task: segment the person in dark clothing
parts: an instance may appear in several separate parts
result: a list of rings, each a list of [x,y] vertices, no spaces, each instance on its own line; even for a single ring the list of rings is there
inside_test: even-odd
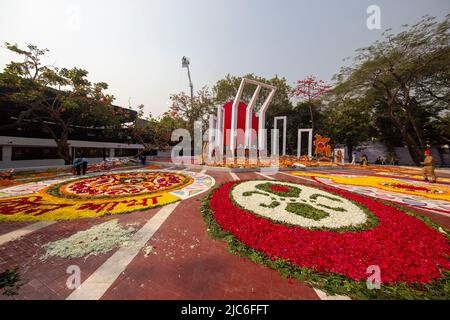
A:
[[[86,174],[88,162],[87,159],[82,156],[74,160],[73,167],[76,169],[77,175],[81,175],[81,171],[84,176]]]
[[[360,159],[361,165],[364,166],[368,166],[369,163],[367,155],[363,154]]]
[[[146,155],[142,154],[141,157],[141,165],[144,166],[145,166],[146,162]]]

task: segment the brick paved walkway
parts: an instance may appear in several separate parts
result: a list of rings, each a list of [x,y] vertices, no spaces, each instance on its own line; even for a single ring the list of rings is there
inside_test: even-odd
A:
[[[204,193],[180,203],[142,249],[152,248],[151,253],[141,249],[119,276],[112,283],[100,299],[320,299],[314,288],[300,282],[283,279],[277,272],[254,263],[247,259],[228,253],[224,242],[213,240],[207,233],[206,227],[199,210]],[[50,258],[44,262],[39,259],[44,252],[41,246],[49,242],[68,237],[77,232],[112,219],[117,219],[122,226],[132,225],[138,230],[144,225],[164,207],[128,214],[70,221],[60,221],[28,234],[20,239],[0,244],[0,272],[18,266],[23,283],[17,296],[9,297],[0,294],[0,299],[65,299],[73,292],[65,285],[69,276],[66,272],[68,265],[78,265],[81,270],[81,282],[85,281],[111,257],[116,253],[118,249],[98,256],[74,259]],[[33,223],[19,222],[1,222],[0,227],[0,236],[28,226]],[[426,216],[445,227],[450,228],[450,217],[414,209],[415,212]],[[233,180],[228,172],[206,171],[216,180],[216,184]],[[300,182],[302,178],[277,173],[273,178],[293,182]],[[260,175],[250,172],[236,174],[241,179],[265,179]]]

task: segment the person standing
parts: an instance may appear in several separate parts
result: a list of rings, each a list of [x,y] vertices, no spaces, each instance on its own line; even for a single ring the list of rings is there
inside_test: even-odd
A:
[[[354,150],[352,153],[352,160],[351,164],[354,165],[356,165],[356,153]]]
[[[426,181],[430,181],[431,183],[435,183],[437,179],[435,173],[435,164],[430,150],[425,150],[424,155],[425,157],[423,162],[420,163],[423,165],[422,173],[423,171],[424,180]],[[431,176],[431,181],[427,178]]]
[[[146,156],[147,155],[143,154],[141,156],[141,165],[144,166],[145,166],[146,162]]]
[[[363,154],[360,159],[362,167],[363,166],[368,166],[368,157],[364,154]]]

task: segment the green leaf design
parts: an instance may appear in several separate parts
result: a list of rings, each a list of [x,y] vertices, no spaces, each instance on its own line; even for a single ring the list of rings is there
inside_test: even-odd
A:
[[[301,189],[297,187],[290,186],[283,184],[279,184],[268,182],[269,183],[264,183],[256,185],[255,188],[262,191],[268,192],[275,195],[282,197],[295,197],[295,198],[299,197],[300,193],[301,193]],[[274,190],[272,190],[271,186],[278,186],[286,188],[288,188],[288,192],[281,192]]]
[[[308,204],[300,203],[288,203],[287,208],[286,206],[286,211],[302,216],[306,218],[316,220],[316,221],[320,220],[329,216],[330,215],[326,212],[322,210],[315,208],[312,206]]]

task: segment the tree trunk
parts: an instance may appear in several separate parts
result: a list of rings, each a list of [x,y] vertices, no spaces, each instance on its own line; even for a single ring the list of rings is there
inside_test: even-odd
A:
[[[64,160],[64,164],[66,165],[70,165],[71,164],[70,149],[66,139],[66,141],[59,140],[57,143],[57,154]]]
[[[419,166],[421,161],[423,161],[422,149],[416,144],[407,143],[407,147],[412,159],[417,166]]]
[[[422,148],[411,135],[407,130],[405,125],[392,115],[391,114],[391,119],[393,123],[399,130],[402,137],[402,139],[405,143],[407,147],[411,157],[415,165],[419,166],[421,161],[423,160],[422,152]]]
[[[64,161],[66,166],[71,164],[70,150],[68,142],[68,130],[66,129],[61,133],[61,137],[59,139],[55,139],[55,140],[57,144],[57,153]]]
[[[311,120],[312,135],[314,136],[314,120],[313,109],[311,101],[309,103],[309,108]]]
[[[347,155],[350,163],[351,163],[353,159],[353,154],[352,156],[353,150],[353,146],[351,145],[347,145]]]

